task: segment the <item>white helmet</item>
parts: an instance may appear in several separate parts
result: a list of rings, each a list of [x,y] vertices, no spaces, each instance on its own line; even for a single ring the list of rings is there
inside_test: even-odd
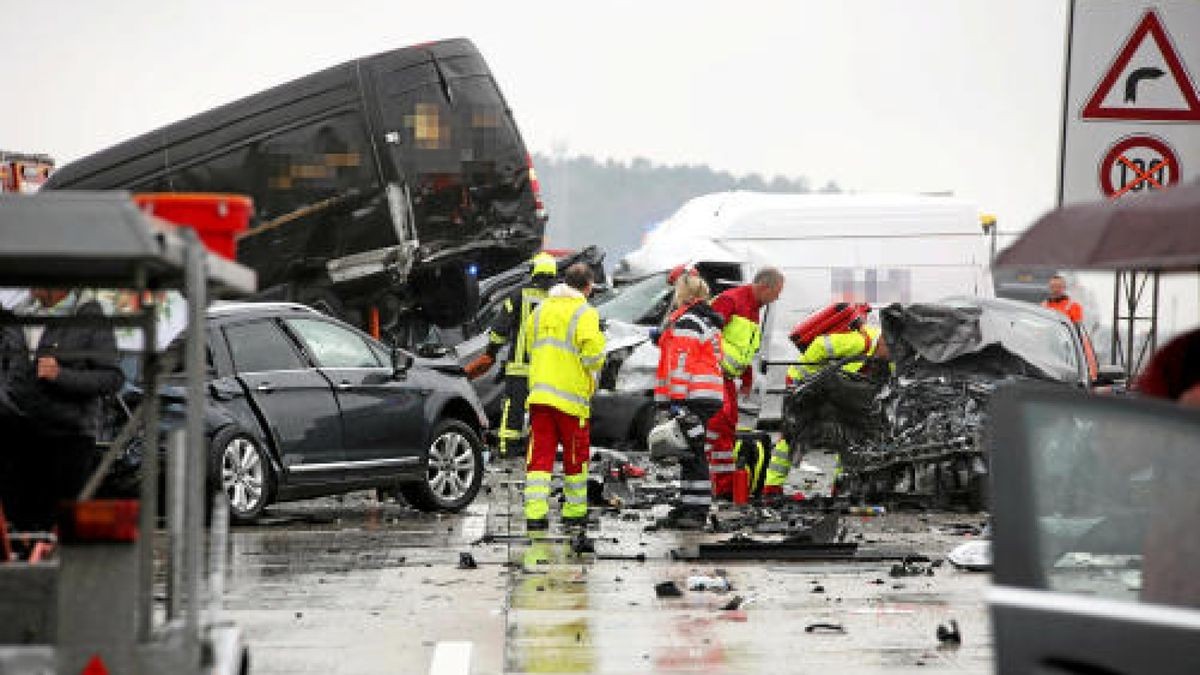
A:
[[[686,453],[689,447],[686,437],[676,418],[672,418],[653,427],[646,438],[652,459],[666,459]]]

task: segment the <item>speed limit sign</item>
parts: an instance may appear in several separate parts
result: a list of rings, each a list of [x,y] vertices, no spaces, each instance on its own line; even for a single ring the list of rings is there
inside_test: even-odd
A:
[[[1183,171],[1177,154],[1166,141],[1148,134],[1135,134],[1122,139],[1112,146],[1104,156],[1099,165],[1099,179],[1102,192],[1112,200],[1128,193],[1162,189],[1178,182]]]

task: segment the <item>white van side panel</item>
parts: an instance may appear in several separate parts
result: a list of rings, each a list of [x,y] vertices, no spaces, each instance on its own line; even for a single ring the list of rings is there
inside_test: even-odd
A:
[[[834,301],[864,301],[880,306],[896,302],[934,301],[952,295],[993,296],[987,240],[980,227],[978,208],[965,200],[917,195],[798,195],[735,192],[706,195],[690,201],[646,238],[643,246],[625,258],[623,267],[635,277],[721,253],[747,264],[747,279],[754,270],[769,265],[779,267],[788,278],[783,293],[767,314],[761,359],[767,361],[793,360],[798,355],[786,337],[791,327],[812,312]],[[763,403],[763,417],[778,416],[778,396],[764,396],[767,390],[782,387],[785,367],[772,367],[765,378],[758,371],[755,390]]]

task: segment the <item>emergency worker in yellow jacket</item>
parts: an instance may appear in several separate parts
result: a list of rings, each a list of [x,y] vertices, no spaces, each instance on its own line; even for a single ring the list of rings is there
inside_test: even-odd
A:
[[[587,265],[578,263],[566,269],[565,282],[551,288],[547,297],[525,322],[523,333],[530,360],[528,406],[530,418],[530,437],[527,454],[525,490],[525,514],[528,530],[547,529],[550,487],[557,446],[562,445],[564,480],[562,515],[565,525],[585,524],[587,516],[587,464],[590,453],[590,403],[603,362],[605,341],[599,325],[599,314],[587,301],[593,282],[593,273]]]
[[[507,456],[508,448],[517,446],[527,432],[526,416],[529,364],[528,354],[519,347],[525,343],[521,331],[530,315],[545,298],[557,275],[557,262],[553,256],[543,252],[534,256],[531,262],[530,280],[527,285],[512,292],[504,300],[489,332],[489,341],[486,351],[465,367],[468,378],[473,380],[481,376],[493,365],[499,352],[505,347],[509,347],[508,359],[504,365],[505,389],[498,432],[498,450],[501,457]]]
[[[811,343],[796,345],[802,350],[798,364],[789,367],[787,374],[788,387],[821,371],[830,364],[841,360],[850,359],[840,367],[844,372],[859,373],[871,357],[886,358],[887,352],[879,329],[864,322],[870,310],[864,303],[844,331],[829,333],[816,337]],[[792,466],[792,449],[786,439],[781,438],[773,448],[767,470],[763,491],[764,495],[781,495]]]

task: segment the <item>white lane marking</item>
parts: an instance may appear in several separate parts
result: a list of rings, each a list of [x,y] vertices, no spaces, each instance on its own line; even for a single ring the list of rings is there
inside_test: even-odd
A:
[[[469,675],[471,668],[473,642],[452,642],[444,641],[436,644],[428,675]]]

